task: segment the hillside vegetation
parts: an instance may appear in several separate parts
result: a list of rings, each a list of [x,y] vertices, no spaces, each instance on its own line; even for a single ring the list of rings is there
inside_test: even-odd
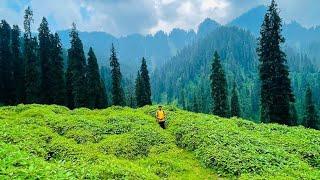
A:
[[[39,178],[56,179],[151,179],[218,179],[218,177],[250,179],[272,178],[279,179],[320,179],[320,132],[315,130],[309,130],[302,127],[289,127],[271,124],[267,125],[254,123],[238,119],[225,119],[210,115],[192,113],[180,110],[173,107],[164,107],[168,114],[168,129],[162,130],[155,121],[154,114],[157,106],[149,106],[139,109],[135,109],[116,107],[100,110],[79,109],[71,110],[61,106],[31,105],[0,107],[0,179],[35,179]]]

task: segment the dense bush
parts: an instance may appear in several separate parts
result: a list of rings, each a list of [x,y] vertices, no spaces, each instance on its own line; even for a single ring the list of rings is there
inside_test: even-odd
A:
[[[201,166],[191,153],[176,147],[174,137],[169,133],[161,129],[155,122],[154,118],[140,110],[133,110],[128,108],[114,107],[103,110],[76,109],[72,111],[64,107],[59,106],[25,105],[20,105],[9,107],[0,107],[0,179],[91,179],[158,179],[162,178],[177,179],[211,179],[216,177],[212,171]]]
[[[180,147],[192,151],[203,164],[215,170],[219,175],[231,177],[235,176],[247,179],[256,178],[268,178],[285,179],[289,178],[310,179],[320,179],[320,132],[316,130],[306,129],[302,127],[289,127],[273,124],[256,124],[252,122],[238,119],[224,119],[209,115],[190,113],[183,111],[176,111],[174,112],[169,112],[169,126],[168,130],[175,136],[176,144]],[[151,108],[144,108],[147,114],[153,111]]]
[[[217,179],[216,175],[233,178],[250,179],[320,179],[320,132],[299,127],[289,127],[272,124],[256,124],[248,121],[237,119],[224,119],[209,115],[190,113],[171,106],[165,108],[168,118],[168,130],[162,130],[155,121],[154,117],[156,106],[148,106],[135,110],[129,108],[113,107],[103,110],[91,110],[83,108],[72,111],[64,107],[59,106],[25,105],[0,108],[0,179],[28,179],[32,178],[61,179]]]

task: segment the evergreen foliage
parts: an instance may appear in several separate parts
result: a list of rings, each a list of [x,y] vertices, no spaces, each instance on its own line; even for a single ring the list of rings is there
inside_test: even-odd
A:
[[[20,33],[21,33],[19,28],[17,25],[13,25],[13,27],[11,33],[11,49],[12,53],[13,69],[13,81],[15,89],[14,91],[15,97],[15,104],[21,103],[25,102],[25,73],[24,75],[25,67],[25,62],[23,58],[21,53],[20,38]]]
[[[142,62],[141,64],[140,71],[138,71],[138,74],[136,80],[136,94],[137,106],[140,107],[147,105],[151,105],[152,104],[151,97],[151,90],[149,73],[147,68],[147,64],[145,58],[142,58]]]
[[[286,57],[285,53],[281,49],[281,44],[285,42],[285,41],[281,34],[282,26],[281,22],[283,22],[279,16],[277,5],[274,0],[273,0],[264,18],[264,21],[261,29],[258,48],[257,50],[259,57],[260,62],[260,66],[259,70],[260,72],[261,86],[261,122],[273,122],[290,125],[290,103],[293,103],[295,101],[291,86],[288,67],[286,63]]]
[[[87,93],[88,97],[88,107],[92,109],[97,108],[102,108],[107,106],[105,93],[104,84],[100,77],[98,64],[97,61],[96,57],[92,48],[91,47],[88,53],[88,58],[87,63],[88,61],[87,71],[88,91]]]
[[[220,58],[217,52],[215,50],[214,57],[212,64],[212,67],[210,79],[211,79],[212,96],[214,105],[212,113],[221,117],[227,117],[228,115],[228,105],[227,98],[228,100],[227,82],[223,68],[220,61]]]
[[[212,113],[213,106],[213,102],[211,98],[211,81],[208,74],[211,74],[211,67],[213,56],[212,52],[217,51],[223,60],[223,65],[227,82],[233,82],[234,80],[239,83],[237,89],[239,93],[241,112],[242,117],[248,119],[257,120],[259,112],[259,84],[257,71],[256,40],[249,32],[233,27],[219,27],[205,38],[200,40],[185,48],[169,61],[167,61],[163,67],[155,69],[151,76],[152,90],[152,98],[154,103],[169,104],[178,104],[181,108],[185,102],[186,109],[193,111],[192,108],[194,100],[194,94],[196,94],[197,103],[199,112],[204,113]],[[228,87],[228,92],[232,92],[232,85]]]
[[[105,108],[109,106],[109,101],[106,88],[105,88],[106,86],[104,81],[101,77],[101,88],[100,93],[101,93],[99,97],[99,102],[97,108]]]
[[[235,81],[233,84],[233,88],[231,94],[232,94],[231,97],[231,111],[230,113],[231,117],[241,117],[241,110],[239,100],[238,93]]]
[[[137,73],[137,76],[135,82],[135,94],[136,98],[137,106],[140,106],[141,108],[142,100],[141,102],[142,98],[141,100],[142,94],[142,87],[141,76],[140,69]]]
[[[50,33],[50,58],[48,71],[48,81],[50,82],[50,86],[48,91],[49,95],[48,99],[49,99],[48,103],[52,104],[65,105],[66,101],[66,89],[64,73],[64,63],[62,55],[62,47],[59,36],[56,32],[54,35]]]
[[[290,121],[288,125],[292,126],[296,126],[300,123],[298,123],[299,119],[295,104],[293,103],[291,103],[290,106]]]
[[[320,126],[319,117],[317,112],[316,107],[313,101],[312,91],[310,87],[308,87],[306,91],[305,100],[305,115],[303,121],[303,125],[307,128],[311,128],[320,130]]]
[[[112,87],[111,94],[112,92],[112,105],[120,106],[124,106],[125,105],[125,101],[124,92],[121,84],[122,78],[121,70],[120,69],[120,65],[117,58],[116,51],[113,44],[112,43],[111,51],[111,55],[109,60],[110,62],[111,69]]]
[[[87,90],[86,67],[86,61],[83,49],[83,45],[82,42],[79,37],[78,31],[77,31],[75,23],[73,23],[71,32],[70,33],[71,42],[71,46],[69,50],[68,51],[68,65],[66,74],[67,96],[67,104],[69,108],[84,107],[88,106],[87,105],[88,99],[87,94]]]
[[[26,98],[26,103],[40,103],[40,87],[41,76],[39,59],[38,52],[38,43],[36,37],[32,37],[31,28],[31,26],[33,22],[33,12],[29,6],[25,11],[24,20],[24,58],[26,63],[25,70],[25,76]]]
[[[4,20],[1,20],[0,27],[0,104],[4,104],[7,105],[11,104],[15,102],[14,89],[15,89],[14,85],[12,69],[13,69],[12,56],[10,47],[11,35],[11,28],[9,24]]]
[[[48,22],[44,16],[43,18],[38,29],[39,33],[38,35],[39,43],[39,55],[41,67],[41,91],[40,89],[41,95],[41,103],[47,104],[51,104],[53,101],[51,94],[50,88],[51,88],[53,84],[52,84],[50,76],[52,75],[50,71],[51,67],[51,56],[50,52],[52,47],[50,43],[50,31],[48,26]]]

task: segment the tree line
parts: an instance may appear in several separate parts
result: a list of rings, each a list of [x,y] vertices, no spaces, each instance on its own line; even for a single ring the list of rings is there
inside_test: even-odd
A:
[[[111,92],[112,98],[110,102],[107,95],[105,83],[109,83],[102,80],[94,50],[90,48],[86,58],[83,48],[82,42],[80,38],[75,23],[72,24],[72,28],[69,34],[71,45],[67,53],[67,65],[65,69],[62,46],[58,33],[51,33],[48,23],[44,16],[38,29],[38,37],[34,36],[31,31],[33,22],[33,12],[29,6],[25,11],[24,20],[24,33],[22,39],[20,28],[16,25],[11,26],[3,19],[0,24],[0,104],[5,105],[13,105],[21,103],[30,103],[53,104],[64,105],[72,109],[82,107],[93,108],[103,108],[112,105],[126,106],[125,101],[124,92],[122,86],[122,78],[119,61],[113,43],[109,60],[111,71],[111,80],[112,88]],[[150,80],[147,68],[146,60],[142,57],[142,63],[136,81],[136,105],[140,107],[151,103],[151,99]]]
[[[284,124],[292,126],[298,125],[295,104],[295,99],[291,85],[291,81],[289,77],[289,72],[286,59],[286,54],[281,49],[281,44],[285,41],[281,34],[282,26],[277,6],[274,0],[273,0],[266,14],[261,28],[259,41],[257,50],[260,62],[259,69],[259,75],[261,83],[260,89],[261,95],[260,94],[261,114],[260,116],[261,122],[268,123],[275,123]],[[223,117],[236,116],[241,118],[241,112],[235,82],[234,83],[232,91],[231,104],[231,109],[229,113],[227,82],[224,71],[221,64],[219,54],[215,52],[212,66],[210,79],[211,81],[211,89],[213,101],[213,114]],[[309,86],[306,91],[305,100],[305,113],[302,124],[303,125],[308,128],[320,129],[319,118],[313,100],[311,88]]]

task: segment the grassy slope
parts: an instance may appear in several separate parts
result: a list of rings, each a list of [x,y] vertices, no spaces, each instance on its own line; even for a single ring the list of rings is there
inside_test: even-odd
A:
[[[179,110],[172,107],[167,107],[169,125],[167,130],[160,129],[153,118],[156,107],[152,106],[136,110],[128,108],[113,107],[103,110],[78,109],[71,111],[64,107],[56,106],[28,105],[21,105],[14,107],[0,107],[0,179],[24,178],[37,177],[57,179],[58,178],[116,178],[139,179],[217,179],[217,175],[229,177],[239,177],[244,179],[259,178],[275,178],[280,179],[297,178],[320,179],[320,132],[315,130],[308,130],[301,127],[291,128],[278,125],[258,125],[247,121],[235,119],[224,119],[209,115],[197,114]]]

